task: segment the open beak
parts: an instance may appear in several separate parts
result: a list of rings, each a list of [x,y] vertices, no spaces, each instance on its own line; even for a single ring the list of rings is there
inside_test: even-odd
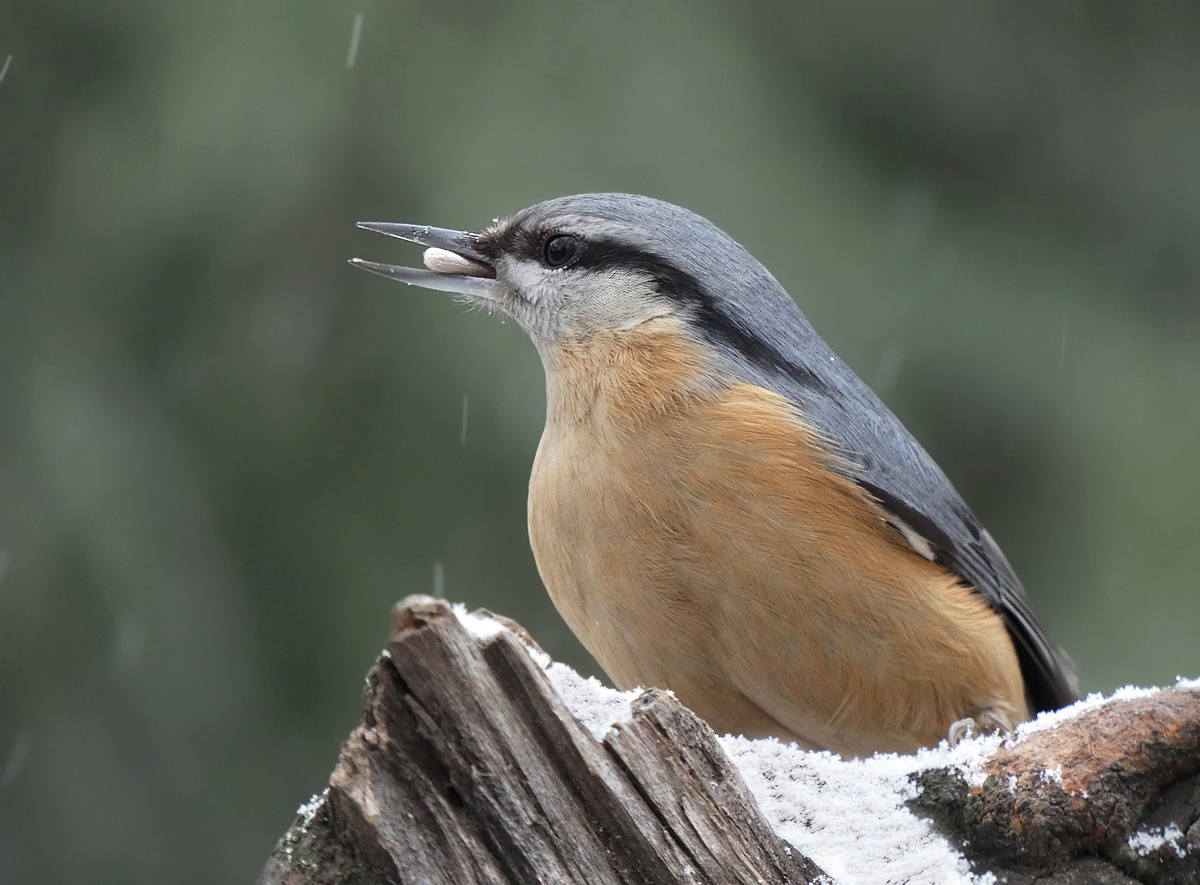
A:
[[[371,222],[359,222],[358,227],[427,246],[423,259],[427,270],[378,263],[357,258],[350,259],[351,264],[379,275],[411,285],[486,299],[491,297],[496,273],[493,261],[476,249],[476,235],[472,233],[419,225]]]

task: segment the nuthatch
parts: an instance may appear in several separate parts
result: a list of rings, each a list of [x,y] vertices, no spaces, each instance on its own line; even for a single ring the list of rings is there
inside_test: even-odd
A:
[[[564,619],[620,689],[651,685],[669,689],[718,731],[769,736],[852,755],[930,746],[971,719],[986,730],[1008,730],[1034,712],[1060,707],[1079,697],[1073,663],[1041,624],[1007,559],[934,462],[867,386],[828,348],[777,281],[747,251],[706,220],[679,207],[640,196],[601,193],[548,200],[478,234],[414,225],[363,222],[361,227],[427,246],[424,271],[356,259],[351,263],[401,282],[455,293],[513,318],[533,340],[545,367],[547,422],[532,468],[528,512],[530,540],[541,577]]]

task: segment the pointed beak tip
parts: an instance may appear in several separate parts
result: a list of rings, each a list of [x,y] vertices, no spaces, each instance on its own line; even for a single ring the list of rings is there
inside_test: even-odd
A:
[[[483,265],[491,265],[493,261],[490,257],[479,252],[476,246],[478,235],[465,231],[454,230],[422,225],[360,221],[355,224],[358,228],[405,240],[428,247],[433,247],[456,253],[462,257]]]

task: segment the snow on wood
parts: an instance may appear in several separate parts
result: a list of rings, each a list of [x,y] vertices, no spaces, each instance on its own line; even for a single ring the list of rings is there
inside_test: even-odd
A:
[[[1196,883],[1200,870],[1200,683],[1185,682],[1166,690],[1124,689],[1107,698],[1096,696],[1022,726],[1009,741],[992,735],[905,756],[885,754],[853,761],[772,741],[717,736],[664,691],[618,692],[550,660],[518,624],[482,610],[473,613],[427,597],[409,597],[394,610],[395,634],[368,677],[363,723],[349,736],[327,791],[306,804],[268,863],[259,882],[488,882],[875,883],[1110,882]]]

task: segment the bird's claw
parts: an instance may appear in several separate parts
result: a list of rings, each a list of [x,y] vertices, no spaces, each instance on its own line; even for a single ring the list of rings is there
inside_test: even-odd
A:
[[[1013,727],[1008,717],[1003,713],[992,708],[988,708],[979,712],[976,717],[965,717],[952,722],[947,732],[947,741],[950,747],[956,747],[962,740],[974,737],[982,733],[987,734],[999,733],[1007,735],[1012,733]]]

